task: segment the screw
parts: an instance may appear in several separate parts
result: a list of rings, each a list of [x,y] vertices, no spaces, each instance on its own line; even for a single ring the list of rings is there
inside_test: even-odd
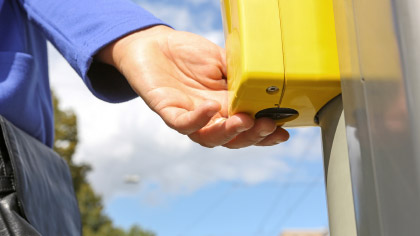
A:
[[[271,86],[267,88],[266,91],[267,93],[271,95],[274,94],[278,93],[279,92],[279,88],[276,86]]]

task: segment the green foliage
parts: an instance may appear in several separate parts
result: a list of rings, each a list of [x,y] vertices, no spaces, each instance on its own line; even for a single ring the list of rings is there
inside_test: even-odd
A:
[[[155,236],[155,234],[149,231],[146,231],[139,227],[140,226],[135,225],[133,226],[132,226],[126,235],[129,236]]]
[[[144,230],[140,227],[136,225],[132,226],[127,232],[120,228],[114,226],[111,220],[103,211],[103,206],[101,197],[96,194],[86,178],[87,174],[91,169],[90,165],[74,163],[72,158],[78,144],[77,118],[73,111],[67,110],[61,110],[59,106],[59,102],[56,96],[53,95],[53,104],[55,121],[55,133],[54,150],[66,160],[70,168],[71,173],[76,196],[78,200],[83,226],[83,236],[155,236],[155,234],[149,231]]]

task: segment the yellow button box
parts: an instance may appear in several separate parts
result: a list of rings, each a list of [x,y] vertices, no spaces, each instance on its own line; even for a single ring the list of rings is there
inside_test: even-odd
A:
[[[226,42],[228,68],[229,114],[242,112],[250,114],[256,117],[269,117],[275,119],[279,125],[289,126],[310,126],[317,125],[314,119],[317,112],[330,100],[341,93],[339,67],[335,31],[333,5],[332,0],[221,0],[224,27]]]

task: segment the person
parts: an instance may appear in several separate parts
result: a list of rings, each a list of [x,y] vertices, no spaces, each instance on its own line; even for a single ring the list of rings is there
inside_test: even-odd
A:
[[[46,38],[56,47],[80,76],[86,85],[95,96],[105,101],[114,103],[123,102],[140,96],[152,110],[158,114],[168,126],[183,134],[188,135],[190,139],[206,147],[224,146],[228,148],[241,148],[253,145],[269,146],[288,140],[289,134],[283,128],[277,127],[274,121],[267,118],[256,119],[246,114],[237,114],[227,117],[227,101],[226,62],[224,49],[195,34],[175,30],[136,4],[126,0],[0,0],[0,114],[22,129],[48,146],[53,145],[53,118],[47,64]]]

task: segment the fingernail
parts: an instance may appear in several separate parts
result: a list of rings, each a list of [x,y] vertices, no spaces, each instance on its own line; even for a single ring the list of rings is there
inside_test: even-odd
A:
[[[258,134],[263,137],[267,136],[273,132],[267,131],[262,131]]]
[[[221,117],[223,118],[218,118],[213,122],[216,124],[225,122],[226,118]]]

